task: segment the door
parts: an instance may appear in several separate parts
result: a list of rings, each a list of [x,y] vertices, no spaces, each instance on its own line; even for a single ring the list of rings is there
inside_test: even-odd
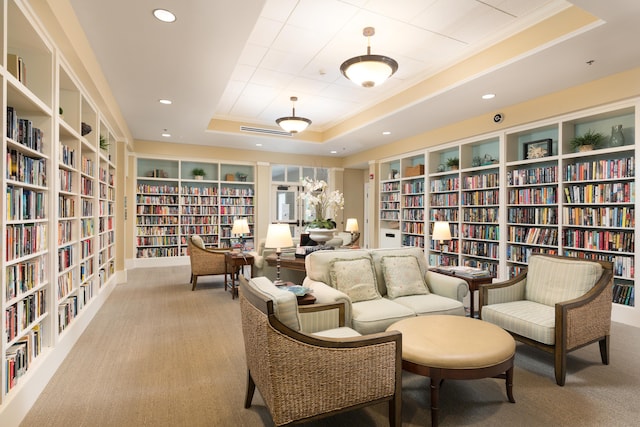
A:
[[[299,192],[302,191],[302,187],[294,185],[274,185],[272,190],[274,203],[274,211],[272,211],[272,222],[289,223],[294,241],[298,240],[304,229],[306,222],[312,220],[304,217],[306,210],[304,206],[305,202],[299,199]]]

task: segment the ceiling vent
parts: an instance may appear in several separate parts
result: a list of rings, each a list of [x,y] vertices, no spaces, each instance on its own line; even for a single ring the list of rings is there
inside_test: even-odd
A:
[[[258,133],[291,137],[292,133],[281,130],[274,129],[262,128],[244,126],[240,126],[240,130],[246,132]]]

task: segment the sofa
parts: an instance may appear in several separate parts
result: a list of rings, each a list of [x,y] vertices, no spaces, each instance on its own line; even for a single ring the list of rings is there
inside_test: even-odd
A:
[[[335,303],[342,302],[345,306],[345,324],[362,334],[369,334],[383,331],[394,322],[406,318],[420,315],[441,314],[465,316],[465,310],[462,302],[468,291],[468,284],[462,279],[429,271],[423,249],[413,247],[392,249],[357,249],[314,252],[306,257],[306,276],[302,285],[310,288],[318,303]]]

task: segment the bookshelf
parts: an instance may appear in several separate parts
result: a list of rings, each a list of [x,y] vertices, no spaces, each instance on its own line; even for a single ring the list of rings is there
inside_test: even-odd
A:
[[[403,246],[414,246],[424,248],[425,244],[425,208],[425,177],[424,173],[425,161],[425,154],[421,154],[401,159],[401,218],[401,242]]]
[[[400,159],[394,159],[380,164],[380,175],[381,179],[380,184],[379,207],[380,235],[379,235],[380,247],[396,247],[401,244],[400,227],[401,186],[400,176],[401,164]]]
[[[107,124],[62,55],[54,45],[27,3],[19,0],[5,0],[1,11],[4,33],[0,71],[3,133],[1,141],[4,158],[0,182],[5,195],[0,202],[2,214],[3,255],[0,268],[3,320],[1,324],[0,419],[18,418],[41,391],[104,301],[115,283],[114,275],[99,281],[97,272],[102,248],[108,253],[105,263],[115,270],[115,186],[116,164],[106,154],[103,159],[98,154],[98,130],[101,120],[106,129]],[[10,54],[20,58],[24,73],[16,77],[5,67]],[[112,236],[103,239],[99,232],[99,221],[104,221]],[[110,132],[113,148],[115,154],[116,137]],[[99,208],[104,200],[104,220]]]
[[[241,217],[247,218],[251,232],[246,238],[252,238],[255,220],[254,166],[249,164],[230,164],[215,162],[203,162],[188,160],[176,160],[139,157],[137,161],[136,218],[136,255],[137,259],[148,258],[161,258],[187,256],[187,237],[192,234],[200,234],[208,247],[230,247],[232,237],[231,230],[234,219]],[[193,170],[202,170],[205,175],[194,176]]]

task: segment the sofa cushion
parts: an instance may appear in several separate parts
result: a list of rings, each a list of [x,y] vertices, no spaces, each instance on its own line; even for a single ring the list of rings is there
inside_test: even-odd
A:
[[[290,328],[300,332],[300,323],[298,313],[297,299],[294,293],[280,288],[276,287],[271,280],[266,277],[256,277],[249,280],[249,285],[268,297],[273,300],[273,306],[274,312],[278,320]]]
[[[191,238],[192,243],[197,247],[202,248],[200,249],[205,249],[205,245],[203,239],[198,235],[192,235]]]
[[[315,332],[311,334],[319,337],[332,338],[348,338],[361,336],[361,334],[351,328],[347,327],[340,327],[336,328]]]
[[[383,296],[387,294],[386,284],[381,264],[382,257],[387,256],[414,256],[418,262],[423,278],[428,270],[428,267],[423,249],[416,247],[405,247],[403,248],[375,249],[371,251],[371,256],[376,273],[376,278],[379,292]]]
[[[352,304],[352,310],[351,321],[353,329],[364,335],[385,331],[388,326],[397,321],[406,318],[415,316],[414,311],[404,306],[386,298],[381,298],[373,300],[365,301]]]
[[[345,259],[337,258],[331,261],[330,266],[330,274],[332,286],[348,295],[352,303],[381,298],[377,290],[374,270],[369,257],[363,257],[354,259]]]
[[[582,296],[591,289],[602,275],[602,265],[596,262],[571,259],[551,258],[543,256],[532,256],[529,261],[524,299],[552,306],[559,302],[570,300]]]
[[[555,307],[531,301],[522,300],[511,302],[487,305],[482,308],[482,319],[499,326],[506,330],[542,343],[550,345],[555,345]]]
[[[393,301],[406,307],[414,311],[417,315],[434,314],[454,315],[465,316],[465,312],[464,305],[460,301],[431,293],[427,295],[414,295],[399,297],[393,300]]]
[[[430,293],[424,281],[424,277],[421,273],[417,259],[411,255],[388,255],[381,258],[381,266],[386,286],[388,297],[392,299],[403,296],[412,295],[424,295]]]
[[[331,286],[333,286],[331,281],[330,272],[330,264],[335,258],[346,259],[364,258],[363,257],[371,258],[368,250],[357,250],[343,249],[345,250],[316,251],[308,255],[305,259],[305,264],[307,277],[312,280],[322,282]]]

